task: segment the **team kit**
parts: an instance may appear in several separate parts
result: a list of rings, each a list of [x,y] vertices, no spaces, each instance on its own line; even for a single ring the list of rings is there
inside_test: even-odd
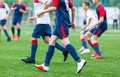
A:
[[[73,59],[76,63],[77,64],[77,68],[76,73],[80,73],[83,69],[87,63],[87,61],[81,58],[79,54],[78,53],[82,54],[86,54],[90,53],[90,51],[88,47],[88,43],[94,51],[92,55],[89,57],[92,59],[103,59],[103,56],[100,49],[98,40],[97,39],[106,31],[108,26],[107,19],[106,11],[103,4],[102,4],[100,0],[92,0],[92,2],[95,6],[96,4],[96,18],[93,12],[91,11],[90,6],[90,2],[86,1],[85,0],[82,4],[82,7],[84,11],[85,18],[84,27],[83,25],[80,29],[80,42],[82,45],[82,47],[77,51],[74,46],[74,45],[71,44],[69,40],[69,29],[75,30],[75,7],[72,1],[70,0],[33,0],[34,10],[34,14],[33,16],[28,18],[28,22],[31,22],[36,21],[34,28],[31,35],[31,45],[29,57],[23,58],[22,57],[21,61],[27,63],[25,64],[35,64],[36,68],[44,72],[48,72],[52,58],[54,54],[55,48],[61,51],[64,58],[63,60],[64,62],[67,60],[68,56],[69,53]],[[0,26],[7,38],[8,43],[9,42],[13,40],[19,41],[22,40],[20,36],[21,36],[21,26],[22,18],[24,13],[27,13],[27,8],[24,2],[24,0],[19,0],[12,5],[10,9],[7,4],[7,3],[4,2],[4,0],[0,0]],[[41,37],[46,44],[48,44],[48,48],[46,50],[47,53],[46,53],[43,64],[36,64],[36,59],[35,61],[38,44],[38,39],[41,38]],[[10,14],[11,9],[13,12],[14,10],[14,16],[13,14],[11,28],[12,36],[10,36],[7,30],[6,25],[7,20]],[[50,25],[50,18],[49,13],[54,11],[55,13],[55,28],[53,32],[52,31]],[[15,26],[17,29],[17,36],[15,33]],[[60,39],[62,44],[61,44],[56,40]],[[71,11],[71,16],[70,18],[69,11]],[[49,5],[52,4],[52,6]]]

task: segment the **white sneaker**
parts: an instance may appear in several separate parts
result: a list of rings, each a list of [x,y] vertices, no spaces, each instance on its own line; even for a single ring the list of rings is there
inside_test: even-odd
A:
[[[80,52],[84,51],[84,49],[86,48],[82,47],[77,51]]]
[[[90,53],[90,50],[88,49],[83,49],[85,50],[79,53],[82,54],[86,54]]]
[[[77,63],[78,68],[77,66],[77,72],[75,73],[80,73],[85,65],[86,65],[87,61],[82,59],[81,58],[81,62]]]
[[[35,63],[35,67],[42,71],[48,72],[49,68],[50,67],[43,65],[45,64],[37,65]]]

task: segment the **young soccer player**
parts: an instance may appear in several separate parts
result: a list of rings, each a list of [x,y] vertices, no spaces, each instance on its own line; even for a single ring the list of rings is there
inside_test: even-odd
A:
[[[50,42],[49,40],[49,45],[48,49],[44,62],[44,64],[39,65],[35,65],[36,67],[37,68],[43,71],[48,71],[49,69],[49,65],[51,60],[54,53],[55,43],[59,37],[62,41],[62,43],[69,52],[70,54],[77,63],[77,72],[75,73],[80,73],[83,67],[85,66],[86,62],[86,61],[80,58],[72,44],[71,45],[68,38],[69,32],[69,28],[72,27],[70,28],[75,29],[74,21],[75,13],[75,9],[72,2],[69,0],[52,0],[52,7],[49,8],[40,12],[39,15],[39,17],[42,17],[42,15],[49,12],[54,11],[56,12],[56,21],[55,19],[56,26],[52,36],[51,37]],[[72,20],[70,23],[69,9],[70,8],[72,12],[71,11],[72,15]]]
[[[26,63],[35,63],[35,58],[38,45],[38,38],[42,37],[44,41],[44,42],[48,44],[50,39],[50,37],[52,33],[51,29],[49,23],[50,25],[50,20],[49,13],[44,14],[41,18],[38,18],[37,15],[38,12],[42,11],[42,9],[47,9],[49,5],[50,2],[47,0],[34,0],[34,6],[35,12],[35,16],[33,17],[28,18],[28,21],[31,22],[33,22],[36,18],[36,25],[33,31],[31,40],[32,42],[31,48],[31,52],[30,57],[26,58],[23,58],[22,61]],[[62,46],[58,43],[56,41],[55,46],[56,48],[63,52],[64,57],[64,61],[66,61],[68,55],[68,51]]]
[[[77,51],[81,53],[79,54],[85,54],[90,53],[90,49],[89,51],[86,40],[88,40],[92,34],[89,34],[89,37],[87,33],[86,35],[87,31],[87,27],[89,26],[92,26],[95,21],[95,15],[93,15],[93,13],[90,9],[90,3],[88,1],[84,1],[82,5],[83,8],[85,12],[85,16],[86,22],[85,27],[84,25],[81,29],[82,31],[80,33],[80,39],[82,43],[82,48]],[[86,37],[88,38],[85,38]]]
[[[97,39],[99,37],[107,30],[107,24],[108,26],[107,21],[106,11],[103,5],[100,0],[92,0],[92,2],[96,5],[97,9],[96,7],[96,12],[98,17],[98,21],[94,22],[96,23],[92,25],[94,26],[89,26],[88,30],[91,32],[92,30],[93,32],[93,33],[91,37],[89,42],[92,44],[92,47],[95,51],[93,55],[92,54],[91,58],[96,59],[102,59],[103,57],[101,53],[101,51],[99,47],[99,45]]]
[[[21,28],[20,30],[22,18],[23,13],[27,13],[26,5],[24,4],[24,0],[18,0],[18,2],[14,3],[11,8],[11,10],[14,10],[14,16],[13,17],[11,30],[12,32],[12,37],[11,37],[13,41],[15,38],[15,31],[14,27],[16,24],[17,28],[17,35],[16,40],[19,41],[20,39]]]
[[[11,39],[7,31],[7,29],[5,25],[7,20],[10,13],[10,10],[7,4],[3,2],[5,1],[4,0],[0,0],[0,24],[1,26],[0,27],[2,27],[2,29],[4,32],[7,38],[7,41],[11,41]]]

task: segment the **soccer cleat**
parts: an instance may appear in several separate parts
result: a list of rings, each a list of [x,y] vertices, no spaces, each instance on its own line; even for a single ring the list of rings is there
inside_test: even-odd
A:
[[[96,56],[91,57],[91,59],[102,59],[103,57],[99,55],[94,55]]]
[[[80,52],[84,51],[85,48],[83,47],[79,49],[78,52]]]
[[[12,35],[11,40],[14,40],[15,39],[15,35]]]
[[[68,53],[70,53],[68,51],[64,51],[63,53],[64,59],[63,61],[65,62],[66,61],[68,57]]]
[[[35,67],[40,70],[46,72],[48,72],[49,68],[50,67],[43,65],[45,64],[37,65],[35,63]]]
[[[79,53],[82,54],[86,54],[90,53],[90,50],[89,49],[85,49],[81,52]]]
[[[17,36],[16,41],[20,41],[20,37],[18,37]]]
[[[10,42],[11,40],[11,38],[9,38],[8,37],[7,42]]]
[[[33,60],[29,57],[27,58],[20,59],[24,62],[27,63],[35,63],[35,60]]]
[[[97,55],[96,51],[95,50],[94,53],[90,56],[93,57]]]
[[[77,63],[78,68],[77,66],[77,72],[75,73],[80,73],[85,65],[86,65],[87,61],[82,59],[81,60],[79,63]]]

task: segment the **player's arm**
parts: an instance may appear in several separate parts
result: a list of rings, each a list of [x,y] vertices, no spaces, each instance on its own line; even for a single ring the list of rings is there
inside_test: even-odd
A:
[[[99,10],[100,18],[98,21],[97,20],[95,24],[94,24],[92,28],[99,25],[100,24],[104,21],[105,12],[104,8],[100,8]]]
[[[80,30],[83,30],[89,28],[89,26],[92,20],[92,18],[89,18],[87,23],[84,27],[83,25]]]
[[[28,22],[32,22],[36,20],[36,17],[34,15],[33,17],[30,17],[28,18]]]
[[[75,30],[75,23],[74,25],[75,17],[75,8],[73,3],[69,0],[68,0],[69,6],[71,10],[71,17],[72,15],[71,19],[72,18],[71,22],[72,24],[71,29],[74,30]]]
[[[24,6],[24,9],[20,9],[20,12],[25,13],[27,13],[27,10],[26,5],[22,5]]]
[[[43,10],[48,9],[49,5],[50,5],[50,1],[46,0],[45,0],[44,5],[44,6]],[[39,18],[40,14],[39,16],[40,12],[38,12],[37,15]]]
[[[47,0],[47,1],[44,2],[44,6],[43,10],[47,9],[49,7],[50,3],[51,2]]]
[[[93,26],[93,27],[97,26],[103,22],[104,21],[104,17],[100,17],[100,18]]]
[[[45,13],[51,12],[56,10],[58,6],[59,2],[59,0],[52,0],[52,7],[48,7],[50,8],[45,9],[40,12],[38,17],[40,17]]]
[[[4,19],[7,19],[10,14],[10,10],[7,4],[6,5],[5,7],[6,9],[7,14],[6,12],[6,18]]]
[[[16,10],[17,8],[16,7],[16,3],[14,3],[11,8],[11,10]]]

